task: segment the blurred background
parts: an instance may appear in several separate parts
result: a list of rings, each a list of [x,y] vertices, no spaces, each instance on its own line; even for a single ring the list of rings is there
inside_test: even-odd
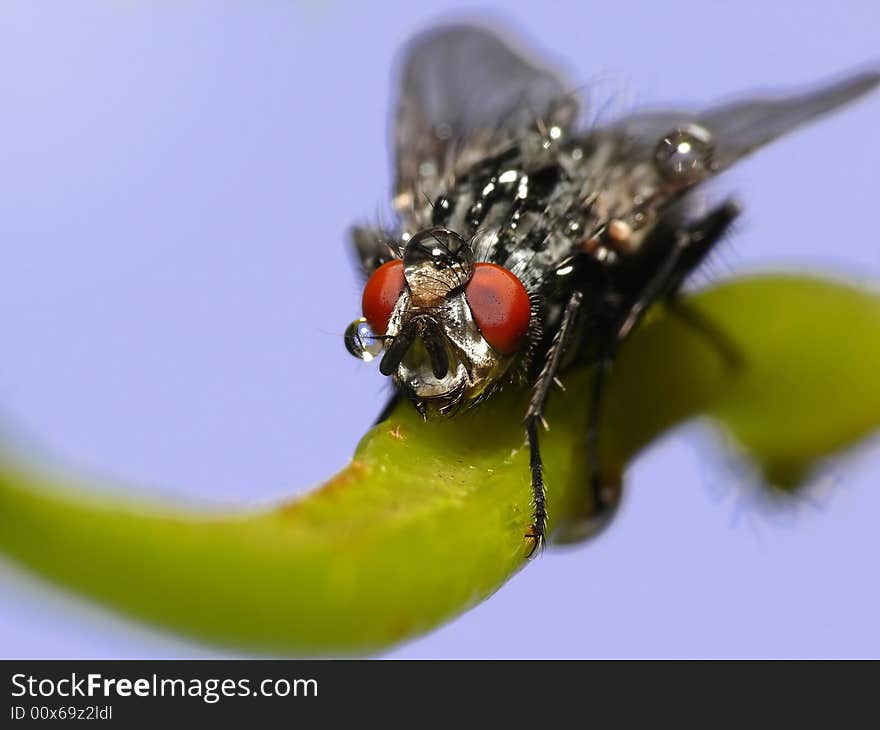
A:
[[[65,471],[90,475],[172,502],[198,505],[265,504],[315,484],[343,466],[385,400],[384,378],[346,354],[340,334],[359,309],[360,285],[347,249],[346,228],[387,212],[390,185],[387,119],[392,64],[402,43],[413,33],[448,19],[499,20],[589,88],[592,120],[655,104],[699,106],[749,90],[805,86],[880,60],[880,11],[872,1],[811,2],[507,2],[495,4],[386,2],[38,2],[6,0],[0,7],[0,330],[0,421],[6,437]],[[668,435],[633,463],[627,475],[627,497],[615,524],[598,540],[573,549],[548,551],[487,602],[446,626],[389,654],[394,657],[878,656],[880,595],[875,566],[880,542],[880,447],[868,445],[832,462],[796,499],[780,502],[755,489],[743,464],[727,463],[712,434],[692,423]],[[737,232],[697,283],[768,269],[818,271],[873,285],[880,283],[880,250],[875,219],[880,185],[880,92],[772,146],[725,175],[714,190],[735,192],[747,208]],[[133,623],[28,576],[0,557],[0,655],[7,657],[192,657],[230,655]]]

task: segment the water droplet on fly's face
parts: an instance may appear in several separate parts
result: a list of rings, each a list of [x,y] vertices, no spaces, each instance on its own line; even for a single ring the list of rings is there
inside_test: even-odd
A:
[[[353,321],[346,329],[344,337],[345,345],[349,353],[358,358],[367,362],[371,361],[383,351],[383,343],[376,337],[365,318],[360,318]]]
[[[408,241],[403,253],[404,276],[410,289],[412,303],[418,306],[438,306],[455,289],[465,287],[473,273],[474,260],[471,248],[460,235],[442,227],[433,227],[420,232]]]

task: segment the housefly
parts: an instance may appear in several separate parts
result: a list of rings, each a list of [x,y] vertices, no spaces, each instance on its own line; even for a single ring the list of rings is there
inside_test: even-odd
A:
[[[620,487],[605,480],[597,452],[605,380],[618,349],[653,304],[661,303],[712,342],[730,367],[737,367],[738,351],[721,330],[678,296],[684,282],[722,238],[738,214],[738,205],[731,199],[706,212],[697,212],[692,191],[749,153],[806,122],[862,95],[880,82],[880,73],[863,73],[812,91],[788,96],[748,98],[694,113],[675,110],[636,114],[607,125],[578,129],[578,97],[559,75],[537,65],[488,30],[457,25],[430,32],[414,40],[405,53],[393,134],[396,176],[393,203],[397,221],[393,228],[355,228],[354,247],[366,277],[361,316],[349,325],[344,339],[349,352],[364,360],[379,359],[379,371],[392,379],[396,399],[408,398],[423,416],[448,416],[483,402],[507,382],[529,383],[532,392],[522,423],[529,448],[533,515],[526,536],[532,552],[543,543],[547,524],[546,496],[539,438],[546,402],[559,373],[575,365],[594,365],[587,443],[596,526],[604,522],[619,500]]]

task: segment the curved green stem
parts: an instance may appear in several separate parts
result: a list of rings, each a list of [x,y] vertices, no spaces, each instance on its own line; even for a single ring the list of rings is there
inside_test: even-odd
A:
[[[0,469],[0,549],[37,573],[132,615],[191,636],[276,653],[327,654],[372,652],[427,630],[485,599],[525,564],[525,532],[531,518],[527,456],[521,423],[527,393],[509,389],[480,407],[450,420],[423,423],[407,403],[363,438],[349,466],[307,497],[265,511],[218,515],[184,513],[176,509],[108,499],[8,461]],[[720,422],[778,486],[793,486],[817,460],[866,436],[880,424],[880,297],[839,284],[794,277],[758,277],[726,284],[697,296],[692,302],[728,332],[742,348],[746,366],[733,372],[707,343],[674,318],[657,312],[626,345],[612,374],[603,429],[604,467],[619,470],[645,445],[678,422],[703,414]],[[566,391],[553,394],[547,415],[551,428],[542,443],[547,471],[551,533],[589,511],[584,442],[589,371],[578,371],[564,377]]]

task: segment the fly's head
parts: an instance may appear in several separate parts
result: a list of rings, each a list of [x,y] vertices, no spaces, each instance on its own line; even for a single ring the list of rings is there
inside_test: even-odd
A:
[[[535,326],[532,300],[520,280],[510,271],[495,264],[475,262],[470,245],[452,230],[436,227],[423,230],[407,241],[402,258],[390,260],[375,270],[367,282],[362,299],[363,317],[349,324],[344,341],[349,352],[362,360],[380,359],[380,373],[392,377],[396,387],[407,395],[422,413],[448,414],[476,401],[498,384],[526,352]]]

